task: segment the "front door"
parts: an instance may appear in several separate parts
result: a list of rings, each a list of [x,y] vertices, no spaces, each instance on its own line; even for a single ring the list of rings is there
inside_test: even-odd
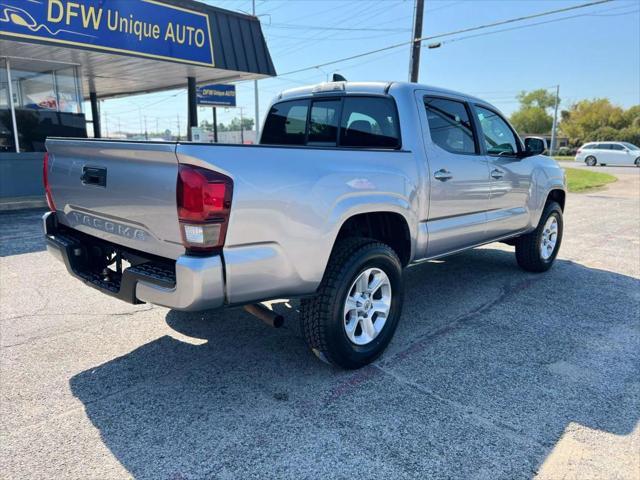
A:
[[[490,181],[486,157],[482,156],[478,140],[474,133],[470,107],[463,99],[426,95],[423,91],[418,97],[426,117],[425,146],[427,157],[430,190],[427,229],[428,234],[427,257],[434,257],[481,243],[486,239],[485,225],[489,199]]]
[[[527,227],[530,217],[527,209],[530,192],[532,165],[533,157],[523,158],[517,155],[521,152],[522,147],[515,133],[506,121],[497,112],[481,106],[474,105],[479,132],[483,141],[489,168],[489,173],[491,180],[490,207],[487,214],[487,233],[490,238],[499,238]]]

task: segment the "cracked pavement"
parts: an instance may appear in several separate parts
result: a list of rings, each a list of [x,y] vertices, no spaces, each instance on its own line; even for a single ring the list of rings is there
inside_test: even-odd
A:
[[[121,479],[280,478],[464,478],[485,479],[540,478],[640,478],[640,169],[608,167],[620,180],[602,191],[568,195],[564,238],[557,264],[542,276],[518,270],[511,247],[497,243],[406,271],[406,302],[400,326],[387,352],[375,364],[355,372],[337,371],[318,361],[307,349],[300,335],[294,301],[274,305],[286,318],[285,328],[274,330],[240,310],[188,314],[148,305],[133,306],[105,296],[67,275],[63,266],[43,251],[38,211],[0,213],[0,470],[3,478]]]

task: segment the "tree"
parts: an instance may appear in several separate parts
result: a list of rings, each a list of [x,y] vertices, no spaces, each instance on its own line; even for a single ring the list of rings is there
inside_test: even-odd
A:
[[[518,132],[525,134],[547,134],[552,130],[553,118],[543,108],[535,107],[525,107],[513,113],[510,120]]]
[[[235,131],[240,131],[240,118],[234,117],[228,125],[221,123],[218,124],[218,132]],[[253,118],[242,118],[242,126],[245,131],[253,129],[254,123]],[[200,122],[200,127],[204,128],[208,130],[213,130],[213,124],[205,119]]]
[[[528,92],[523,91],[516,96],[520,104],[520,108],[511,115],[510,120],[518,132],[525,134],[549,134],[552,128],[553,122],[553,117],[549,114],[548,110],[554,106],[556,100],[555,95],[544,89],[538,89]]]
[[[541,108],[546,110],[555,106],[556,97],[546,89],[538,89],[530,92],[523,91],[518,94],[516,98],[524,108],[535,107]]]
[[[572,105],[570,109],[562,112],[562,121],[560,126],[562,133],[568,137],[571,144],[577,146],[585,142],[603,140],[613,140],[630,141],[622,138],[623,130],[634,125],[634,121],[640,123],[640,110],[639,106],[632,107],[625,112],[621,107],[613,105],[608,99],[601,98],[592,100],[582,100]]]
[[[242,129],[246,131],[247,130],[253,130],[254,122],[253,118],[243,117],[242,120]],[[234,117],[229,125],[229,130],[234,131],[239,131],[241,128],[241,122],[239,117]]]

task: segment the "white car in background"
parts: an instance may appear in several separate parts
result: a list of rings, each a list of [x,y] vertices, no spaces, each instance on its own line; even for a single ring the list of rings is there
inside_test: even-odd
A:
[[[628,142],[591,142],[584,145],[578,149],[574,161],[584,163],[589,166],[613,164],[618,165],[635,165],[640,167],[640,148]]]

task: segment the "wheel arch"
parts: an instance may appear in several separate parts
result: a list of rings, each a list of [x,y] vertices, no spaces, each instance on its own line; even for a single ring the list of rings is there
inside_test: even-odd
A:
[[[558,188],[554,188],[548,192],[545,202],[545,206],[552,201],[557,202],[560,206],[564,213],[566,197],[566,193],[564,189]]]
[[[410,261],[412,257],[412,238],[410,228],[406,218],[401,213],[390,211],[372,211],[355,214],[345,219],[340,228],[334,242],[334,248],[336,243],[345,238],[352,237],[365,237],[377,240],[390,246],[397,254],[403,266],[406,266]]]

